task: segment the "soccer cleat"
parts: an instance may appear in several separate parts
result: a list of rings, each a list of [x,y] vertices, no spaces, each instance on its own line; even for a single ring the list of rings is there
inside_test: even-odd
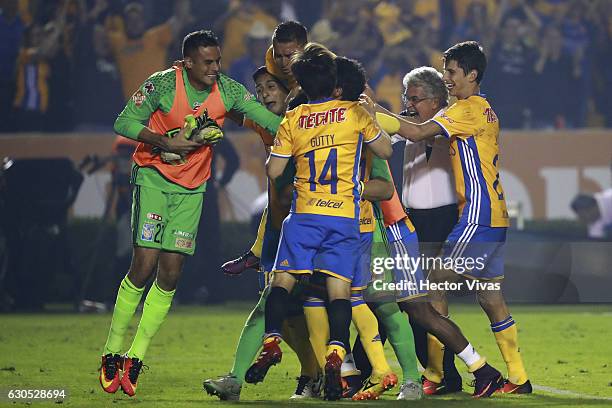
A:
[[[504,386],[504,382],[503,377],[500,372],[485,362],[485,365],[473,373],[475,378],[475,389],[473,395],[472,393],[473,398],[482,398],[489,397],[496,391]]]
[[[120,375],[122,359],[121,355],[109,353],[103,356],[102,357],[99,380],[101,385],[105,392],[110,393],[114,393],[120,388]]]
[[[503,387],[497,390],[497,392],[505,394],[532,394],[533,390],[532,386],[529,380],[524,383],[520,385],[515,384],[509,381],[510,380],[505,380]]]
[[[461,378],[449,380],[443,378],[441,383],[437,383],[432,381],[428,379],[424,376],[422,376],[423,393],[426,395],[441,395],[458,392],[462,391],[462,382]]]
[[[242,386],[234,375],[230,373],[226,375],[218,377],[217,379],[208,379],[203,382],[203,388],[208,394],[218,396],[221,401],[239,401]]]
[[[353,400],[374,400],[378,399],[381,394],[397,385],[398,381],[397,377],[394,373],[390,372],[383,375],[378,378],[374,378],[370,377],[359,392],[352,397]]]
[[[310,378],[312,377],[302,375],[298,378],[298,382],[296,390],[294,394],[289,399],[293,399],[319,398],[321,390],[322,384],[322,375],[315,379]]]
[[[406,380],[400,387],[400,391],[397,397],[397,400],[417,400],[422,399],[424,394],[423,391],[423,387],[421,383],[415,382],[411,380]]]
[[[362,386],[361,379],[360,375],[350,375],[342,377],[342,385],[343,387],[342,398],[351,398],[360,390]]]
[[[257,257],[250,250],[235,259],[228,261],[221,266],[223,273],[236,276],[242,274],[245,270],[249,269],[253,269],[258,270],[260,263],[260,259]]]
[[[137,388],[138,377],[143,368],[143,362],[137,358],[131,358],[126,355],[123,360],[123,374],[121,380],[121,387],[123,392],[129,396],[134,396]]]
[[[282,352],[279,346],[280,340],[279,338],[275,338],[271,341],[264,343],[262,350],[255,363],[250,366],[245,375],[245,382],[254,384],[263,381],[270,367],[280,362],[282,358]]]
[[[438,389],[442,387],[442,383],[438,383],[430,380],[428,379],[424,376],[421,377],[422,381],[422,385],[423,391],[425,395],[435,395],[438,393]]]
[[[341,372],[342,360],[335,349],[333,352],[326,357],[326,363],[324,369],[325,374],[324,393],[324,399],[332,401],[338,400],[342,397],[343,391]]]

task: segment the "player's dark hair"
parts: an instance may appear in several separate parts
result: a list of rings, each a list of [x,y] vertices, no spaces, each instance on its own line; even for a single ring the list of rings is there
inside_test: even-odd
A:
[[[273,41],[281,43],[286,43],[295,41],[299,45],[303,45],[308,42],[307,35],[307,29],[300,23],[296,21],[287,21],[279,24],[275,29],[272,37]]]
[[[305,93],[310,101],[328,97],[332,95],[336,86],[337,74],[335,59],[335,55],[322,45],[317,43],[308,43],[304,48],[304,50],[293,55],[291,69],[294,77]]]
[[[598,206],[596,199],[592,195],[582,194],[578,194],[572,201],[570,205],[572,209],[576,212],[587,210]]]
[[[269,72],[266,67],[267,66],[260,66],[252,75],[252,77],[253,81],[257,81],[258,78],[263,75],[268,75],[281,87],[288,93],[289,91],[288,87],[284,82],[274,75]]]
[[[456,44],[448,49],[444,53],[444,60],[447,61],[453,60],[457,61],[457,65],[461,68],[466,76],[472,69],[477,71],[476,81],[479,85],[482,80],[487,64],[487,60],[483,50],[479,43],[475,41],[467,41]]]
[[[288,105],[287,110],[291,110],[303,104],[307,104],[308,102],[308,98],[304,92],[300,91],[294,98],[289,101]]]
[[[218,47],[219,45],[219,41],[216,35],[212,31],[208,30],[198,30],[200,31],[191,32],[185,36],[182,45],[182,51],[183,57],[192,56],[196,52],[199,47],[207,47],[211,46]]]
[[[366,79],[366,73],[364,68],[358,61],[340,56],[335,59],[337,70],[337,87],[342,89],[341,100],[350,101],[357,101],[365,89]]]

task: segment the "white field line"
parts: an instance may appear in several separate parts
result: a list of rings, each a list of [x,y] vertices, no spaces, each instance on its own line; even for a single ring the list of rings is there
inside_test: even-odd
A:
[[[569,396],[578,398],[596,400],[612,401],[612,397],[595,396],[591,395],[578,393],[573,391],[559,389],[552,387],[540,385],[533,384],[534,391],[535,390],[553,394]]]
[[[534,390],[551,394],[568,396],[576,398],[595,400],[606,401],[612,401],[612,397],[598,396],[580,393],[569,390],[558,389],[553,387],[543,385],[531,384]],[[474,377],[463,374],[462,376],[464,383],[470,383]],[[394,360],[390,361],[390,365],[396,369],[400,369],[399,363]],[[419,372],[423,373],[424,369],[419,365]]]

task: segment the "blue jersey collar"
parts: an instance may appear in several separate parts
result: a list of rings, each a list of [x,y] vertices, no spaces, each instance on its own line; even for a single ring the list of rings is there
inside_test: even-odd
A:
[[[318,104],[328,102],[334,100],[335,100],[335,98],[329,97],[326,98],[318,99],[317,100],[309,101],[309,104]]]

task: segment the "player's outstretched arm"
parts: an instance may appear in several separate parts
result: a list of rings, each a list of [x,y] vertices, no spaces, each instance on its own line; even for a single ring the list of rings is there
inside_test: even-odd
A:
[[[266,172],[268,177],[273,180],[282,175],[287,164],[290,158],[283,157],[279,157],[271,153],[267,160],[266,165]]]
[[[421,124],[414,123],[399,115],[377,112],[376,115],[379,125],[385,130],[392,134],[396,134],[406,139],[416,142],[438,135],[444,130],[436,123],[431,120]]]
[[[364,188],[361,194],[362,199],[374,202],[375,201],[385,201],[391,199],[393,195],[394,189],[394,185],[390,181],[380,178],[373,178],[364,183]]]
[[[389,135],[385,131],[381,129],[380,136],[373,141],[368,143],[367,146],[376,156],[382,159],[387,160],[391,158],[393,151],[391,139]]]
[[[376,117],[377,121],[382,129],[392,134],[397,134],[405,138],[415,142],[440,134],[442,130],[440,126],[434,122],[430,121],[420,124],[411,122],[404,117],[394,114],[383,107],[375,103],[371,98],[363,94],[360,98],[360,104],[369,112]]]

